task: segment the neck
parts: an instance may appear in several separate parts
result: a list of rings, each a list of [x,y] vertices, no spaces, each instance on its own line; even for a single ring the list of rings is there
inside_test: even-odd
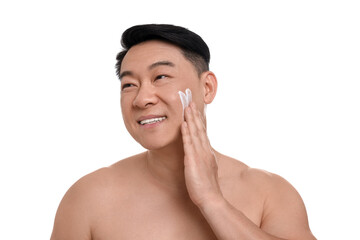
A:
[[[187,193],[185,181],[184,170],[184,155],[183,144],[181,138],[173,143],[161,149],[153,150],[149,150],[146,155],[147,167],[152,176],[156,181],[156,183],[169,190],[179,193]]]

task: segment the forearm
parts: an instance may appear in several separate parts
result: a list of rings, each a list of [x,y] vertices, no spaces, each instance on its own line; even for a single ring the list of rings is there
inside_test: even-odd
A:
[[[243,239],[266,240],[281,240],[281,238],[274,237],[262,230],[255,224],[250,220],[240,211],[233,206],[227,201],[225,199],[221,199],[207,204],[203,206],[199,207],[203,215],[206,219],[215,234],[219,240],[234,240]]]

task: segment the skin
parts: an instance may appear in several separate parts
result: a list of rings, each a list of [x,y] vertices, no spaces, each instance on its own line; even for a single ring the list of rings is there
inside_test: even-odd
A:
[[[161,41],[147,41],[131,48],[124,59],[121,68],[121,107],[125,126],[133,138],[148,151],[122,160],[109,167],[101,169],[82,178],[69,189],[61,202],[55,220],[51,240],[92,239],[221,239],[315,239],[310,231],[304,204],[296,190],[285,180],[279,176],[260,170],[251,168],[239,161],[219,153],[211,147],[206,131],[205,105],[211,103],[216,95],[217,83],[215,75],[209,71],[203,73],[199,76],[194,67],[182,54],[178,47]],[[192,90],[193,101],[183,114],[178,92],[188,88]],[[138,123],[140,118],[149,115],[167,116],[165,120],[159,123],[145,127]]]

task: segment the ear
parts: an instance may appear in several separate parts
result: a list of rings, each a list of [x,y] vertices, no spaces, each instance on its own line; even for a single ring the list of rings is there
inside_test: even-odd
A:
[[[217,89],[217,81],[216,77],[214,73],[210,71],[208,71],[203,73],[202,73],[201,77],[203,88],[204,86],[204,102],[205,104],[209,104],[212,102],[216,95]]]

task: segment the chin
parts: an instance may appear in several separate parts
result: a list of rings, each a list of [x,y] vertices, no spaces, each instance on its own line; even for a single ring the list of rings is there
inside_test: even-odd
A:
[[[167,136],[155,136],[144,138],[138,139],[137,142],[143,147],[148,150],[160,150],[170,146],[174,146],[182,143],[181,135],[180,131],[179,133],[170,135],[170,134],[165,135]]]

